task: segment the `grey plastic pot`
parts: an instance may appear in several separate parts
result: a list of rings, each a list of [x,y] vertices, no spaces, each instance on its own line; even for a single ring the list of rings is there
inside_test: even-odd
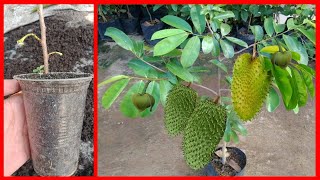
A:
[[[23,74],[14,76],[14,79],[18,80],[22,90],[25,107],[31,153],[33,166],[36,173],[41,176],[71,176],[77,170],[83,121],[87,90],[92,79],[92,74],[80,73],[63,72],[61,73],[37,74]]]

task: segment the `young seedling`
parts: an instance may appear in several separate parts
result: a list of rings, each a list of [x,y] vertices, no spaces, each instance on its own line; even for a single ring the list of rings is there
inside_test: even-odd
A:
[[[42,73],[44,72],[45,74],[49,73],[49,65],[48,60],[50,55],[55,54],[57,54],[61,56],[64,55],[60,52],[54,52],[48,53],[46,39],[46,28],[44,20],[43,9],[43,5],[39,5],[38,11],[40,24],[41,34],[41,39],[35,34],[34,33],[30,33],[24,36],[16,42],[19,46],[23,46],[24,44],[25,39],[28,37],[32,37],[39,41],[41,43],[43,54],[44,65],[42,65],[33,70],[34,73]]]

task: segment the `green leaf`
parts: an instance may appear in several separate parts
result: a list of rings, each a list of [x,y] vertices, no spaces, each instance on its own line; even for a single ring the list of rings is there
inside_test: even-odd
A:
[[[315,77],[315,70],[314,70],[308,66],[303,64],[299,64],[295,66],[299,66],[298,67],[300,70],[301,68],[308,72],[308,73],[314,77]]]
[[[213,19],[221,20],[229,18],[231,18],[235,17],[234,13],[231,11],[226,11],[221,13],[220,13],[215,16],[214,17]]]
[[[131,79],[123,79],[116,82],[109,87],[105,93],[102,98],[102,106],[106,109],[110,108],[110,107],[112,104],[124,89],[127,85],[130,80]]]
[[[157,10],[164,5],[154,5],[153,8],[153,12]]]
[[[144,45],[143,41],[133,41],[133,50],[132,50],[134,54],[138,56],[138,57],[142,57],[144,53]]]
[[[180,45],[180,44],[186,40],[188,36],[188,33],[186,32],[180,34],[168,37],[164,39],[157,43],[154,47],[154,56],[160,56],[170,52]]]
[[[267,18],[266,18],[264,22],[264,28],[266,32],[268,35],[269,36],[271,37],[273,35],[274,31],[273,22],[273,18],[271,17]]]
[[[157,78],[159,76],[159,72],[152,67],[142,61],[138,59],[133,59],[128,62],[128,67],[133,70],[135,74],[145,77],[153,78]]]
[[[119,46],[127,50],[128,50],[132,51],[134,48],[132,40],[128,37],[125,33],[118,29],[113,27],[108,27],[104,35],[107,36],[111,37]]]
[[[228,73],[227,67],[221,62],[218,60],[212,60],[209,62],[211,62],[215,65],[217,66],[225,72]]]
[[[168,53],[162,56],[167,57],[174,57],[181,56],[182,52],[180,49],[175,49],[173,50]]]
[[[171,5],[172,8],[176,13],[178,9],[178,5]]]
[[[263,39],[263,35],[264,35],[262,27],[258,25],[254,25],[256,26],[250,26],[250,28],[255,37],[255,41],[259,41]]]
[[[176,16],[171,15],[167,15],[162,18],[161,17],[161,21],[162,21],[167,24],[173,27],[184,30],[190,32],[192,32],[192,29],[190,25],[184,20],[183,19]]]
[[[300,61],[301,57],[299,53],[291,51],[292,57],[292,59],[297,61],[298,63]]]
[[[249,14],[247,11],[243,10],[242,9],[240,16],[241,14],[241,18],[244,22],[248,22],[247,21]]]
[[[265,71],[268,71],[272,70],[273,66],[271,61],[272,60],[267,57],[264,57],[264,67]]]
[[[191,8],[190,13],[191,19],[193,23],[193,24],[197,31],[201,34],[204,32],[206,23],[205,18],[205,16],[204,15],[200,13],[202,8],[201,7],[200,5],[193,5]]]
[[[207,54],[211,52],[214,46],[213,41],[213,37],[208,36],[204,36],[203,40],[202,41],[202,50],[204,54]]]
[[[211,27],[214,32],[216,32],[220,26],[220,22],[221,23],[219,20],[213,19],[210,24]]]
[[[300,54],[300,61],[299,63],[307,65],[308,63],[308,56],[307,52],[305,48],[301,43],[302,42],[300,42],[292,37],[287,35],[283,35],[283,40],[284,38],[285,43],[290,51],[292,51],[296,52]]]
[[[220,26],[221,31],[221,35],[224,36],[230,33],[231,29],[231,28],[228,24],[224,23],[221,23]]]
[[[288,106],[293,92],[292,87],[290,81],[290,76],[288,72],[288,71],[285,70],[276,65],[275,64],[273,73],[276,81],[276,83],[282,95],[282,98],[285,105]]]
[[[161,62],[162,60],[162,58],[160,57],[148,56],[144,56],[143,59],[144,60],[148,62]]]
[[[223,138],[225,142],[230,142],[231,130],[230,124],[227,120],[226,127]]]
[[[289,68],[291,73],[289,73],[293,75],[292,76],[290,79],[290,83],[292,88],[292,95],[290,101],[288,105],[286,105],[286,109],[289,110],[293,110],[298,104],[299,97],[297,84],[295,78],[292,73],[293,73],[292,69],[288,67],[286,68]]]
[[[237,38],[231,37],[226,36],[225,38],[234,43],[239,45],[243,47],[246,47],[247,49],[248,45],[246,42],[245,42]]]
[[[192,73],[203,73],[210,72],[210,68],[203,66],[192,66],[188,68],[189,72]]]
[[[298,105],[299,107],[307,105],[306,104],[308,99],[307,90],[306,84],[305,84],[303,79],[300,74],[295,68],[291,68],[293,77],[295,80],[297,85],[298,99]]]
[[[152,35],[151,40],[152,40],[165,38],[171,36],[180,34],[185,33],[185,31],[180,29],[166,29],[164,30],[157,31]]]
[[[307,87],[309,94],[313,99],[315,95],[315,90],[312,77],[306,70],[302,69],[301,70],[301,74]]]
[[[136,108],[132,102],[132,95],[136,93],[141,93],[144,87],[144,82],[142,81],[138,81],[140,82],[135,83],[128,91],[123,98],[120,104],[120,109],[121,113],[127,117],[134,118],[138,117],[140,114],[139,110]]]
[[[273,54],[277,52],[279,52],[279,46],[277,45],[274,45],[270,46],[266,46],[261,49],[260,52],[263,52]],[[283,46],[282,49],[283,51],[287,51],[286,50]]]
[[[270,90],[268,95],[266,99],[266,105],[267,109],[269,112],[273,112],[280,104],[280,99],[278,94],[274,88],[272,87]]]
[[[287,26],[288,30],[295,29],[296,27],[296,25],[294,23],[294,19],[293,18],[289,18],[287,21]]]
[[[163,106],[165,106],[166,98],[169,91],[170,90],[171,90],[173,86],[170,82],[165,80],[161,80],[159,83],[160,87],[160,99]]]
[[[193,82],[193,78],[194,79],[192,74],[186,69],[184,69],[178,61],[173,62],[173,61],[170,62],[166,64],[167,69],[175,75],[187,82]]]
[[[226,41],[225,41],[221,39],[220,38],[220,42],[221,48],[225,57],[228,58],[232,58],[234,55],[234,49],[232,45]]]
[[[200,40],[198,36],[193,36],[195,37],[190,38],[182,52],[181,59],[181,63],[184,68],[186,68],[192,66],[198,57],[199,56],[200,48]]]
[[[239,139],[237,133],[233,130],[231,130],[230,133],[231,140],[235,143],[239,143]]]
[[[297,114],[298,114],[299,110],[299,106],[297,104],[296,108],[293,109],[294,113]]]
[[[276,33],[280,33],[284,31],[286,26],[285,24],[279,24],[274,21],[273,22],[273,26]]]
[[[315,29],[309,29],[307,30],[303,28],[297,28],[297,30],[298,30],[302,33],[315,45],[316,38],[315,35]]]
[[[129,78],[128,76],[122,75],[118,75],[114,76],[106,80],[105,80],[97,85],[99,86],[97,87],[100,87],[107,84],[117,81],[122,79]]]
[[[214,57],[218,57],[220,54],[220,44],[219,43],[216,39],[216,38],[211,39],[213,40],[213,45],[212,54]]]
[[[159,83],[158,83],[154,81],[152,81],[148,86],[147,91],[146,89],[146,93],[148,93],[154,97],[155,101],[155,103],[152,108],[152,111],[150,111],[150,108],[147,108],[145,111],[141,112],[140,116],[142,117],[146,117],[152,115],[156,110],[160,101],[160,96]]]

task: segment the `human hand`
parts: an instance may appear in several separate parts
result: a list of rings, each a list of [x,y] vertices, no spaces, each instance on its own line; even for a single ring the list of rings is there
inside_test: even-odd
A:
[[[4,176],[10,176],[30,158],[30,150],[27,129],[26,117],[25,112],[22,94],[21,93],[15,94],[14,93],[20,92],[20,86],[16,80],[4,80],[4,96],[11,95],[9,94],[14,94],[8,98],[4,100]]]

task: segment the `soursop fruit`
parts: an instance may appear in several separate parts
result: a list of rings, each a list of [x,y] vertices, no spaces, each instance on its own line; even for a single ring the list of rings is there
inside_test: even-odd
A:
[[[189,118],[193,111],[195,107],[197,99],[197,92],[192,89],[181,84],[177,84],[179,85],[176,85],[169,91],[166,99],[166,103],[164,109],[164,116],[165,126],[167,130],[170,135],[177,135],[184,130],[185,127]]]
[[[266,98],[270,88],[271,81],[271,77],[268,72],[264,68],[264,57],[257,57],[253,59],[250,53],[246,53],[239,56],[236,60],[233,69],[233,77],[231,87],[231,93],[234,109],[238,115],[241,119],[246,121],[250,120],[254,117],[257,112],[259,112]]]
[[[223,136],[226,126],[227,117],[227,113],[226,108],[208,99],[198,101],[196,107],[189,120],[184,132],[183,141],[183,151],[185,159],[187,163],[190,167],[194,169],[198,169],[202,168],[210,162],[212,158],[212,154],[216,148]]]

